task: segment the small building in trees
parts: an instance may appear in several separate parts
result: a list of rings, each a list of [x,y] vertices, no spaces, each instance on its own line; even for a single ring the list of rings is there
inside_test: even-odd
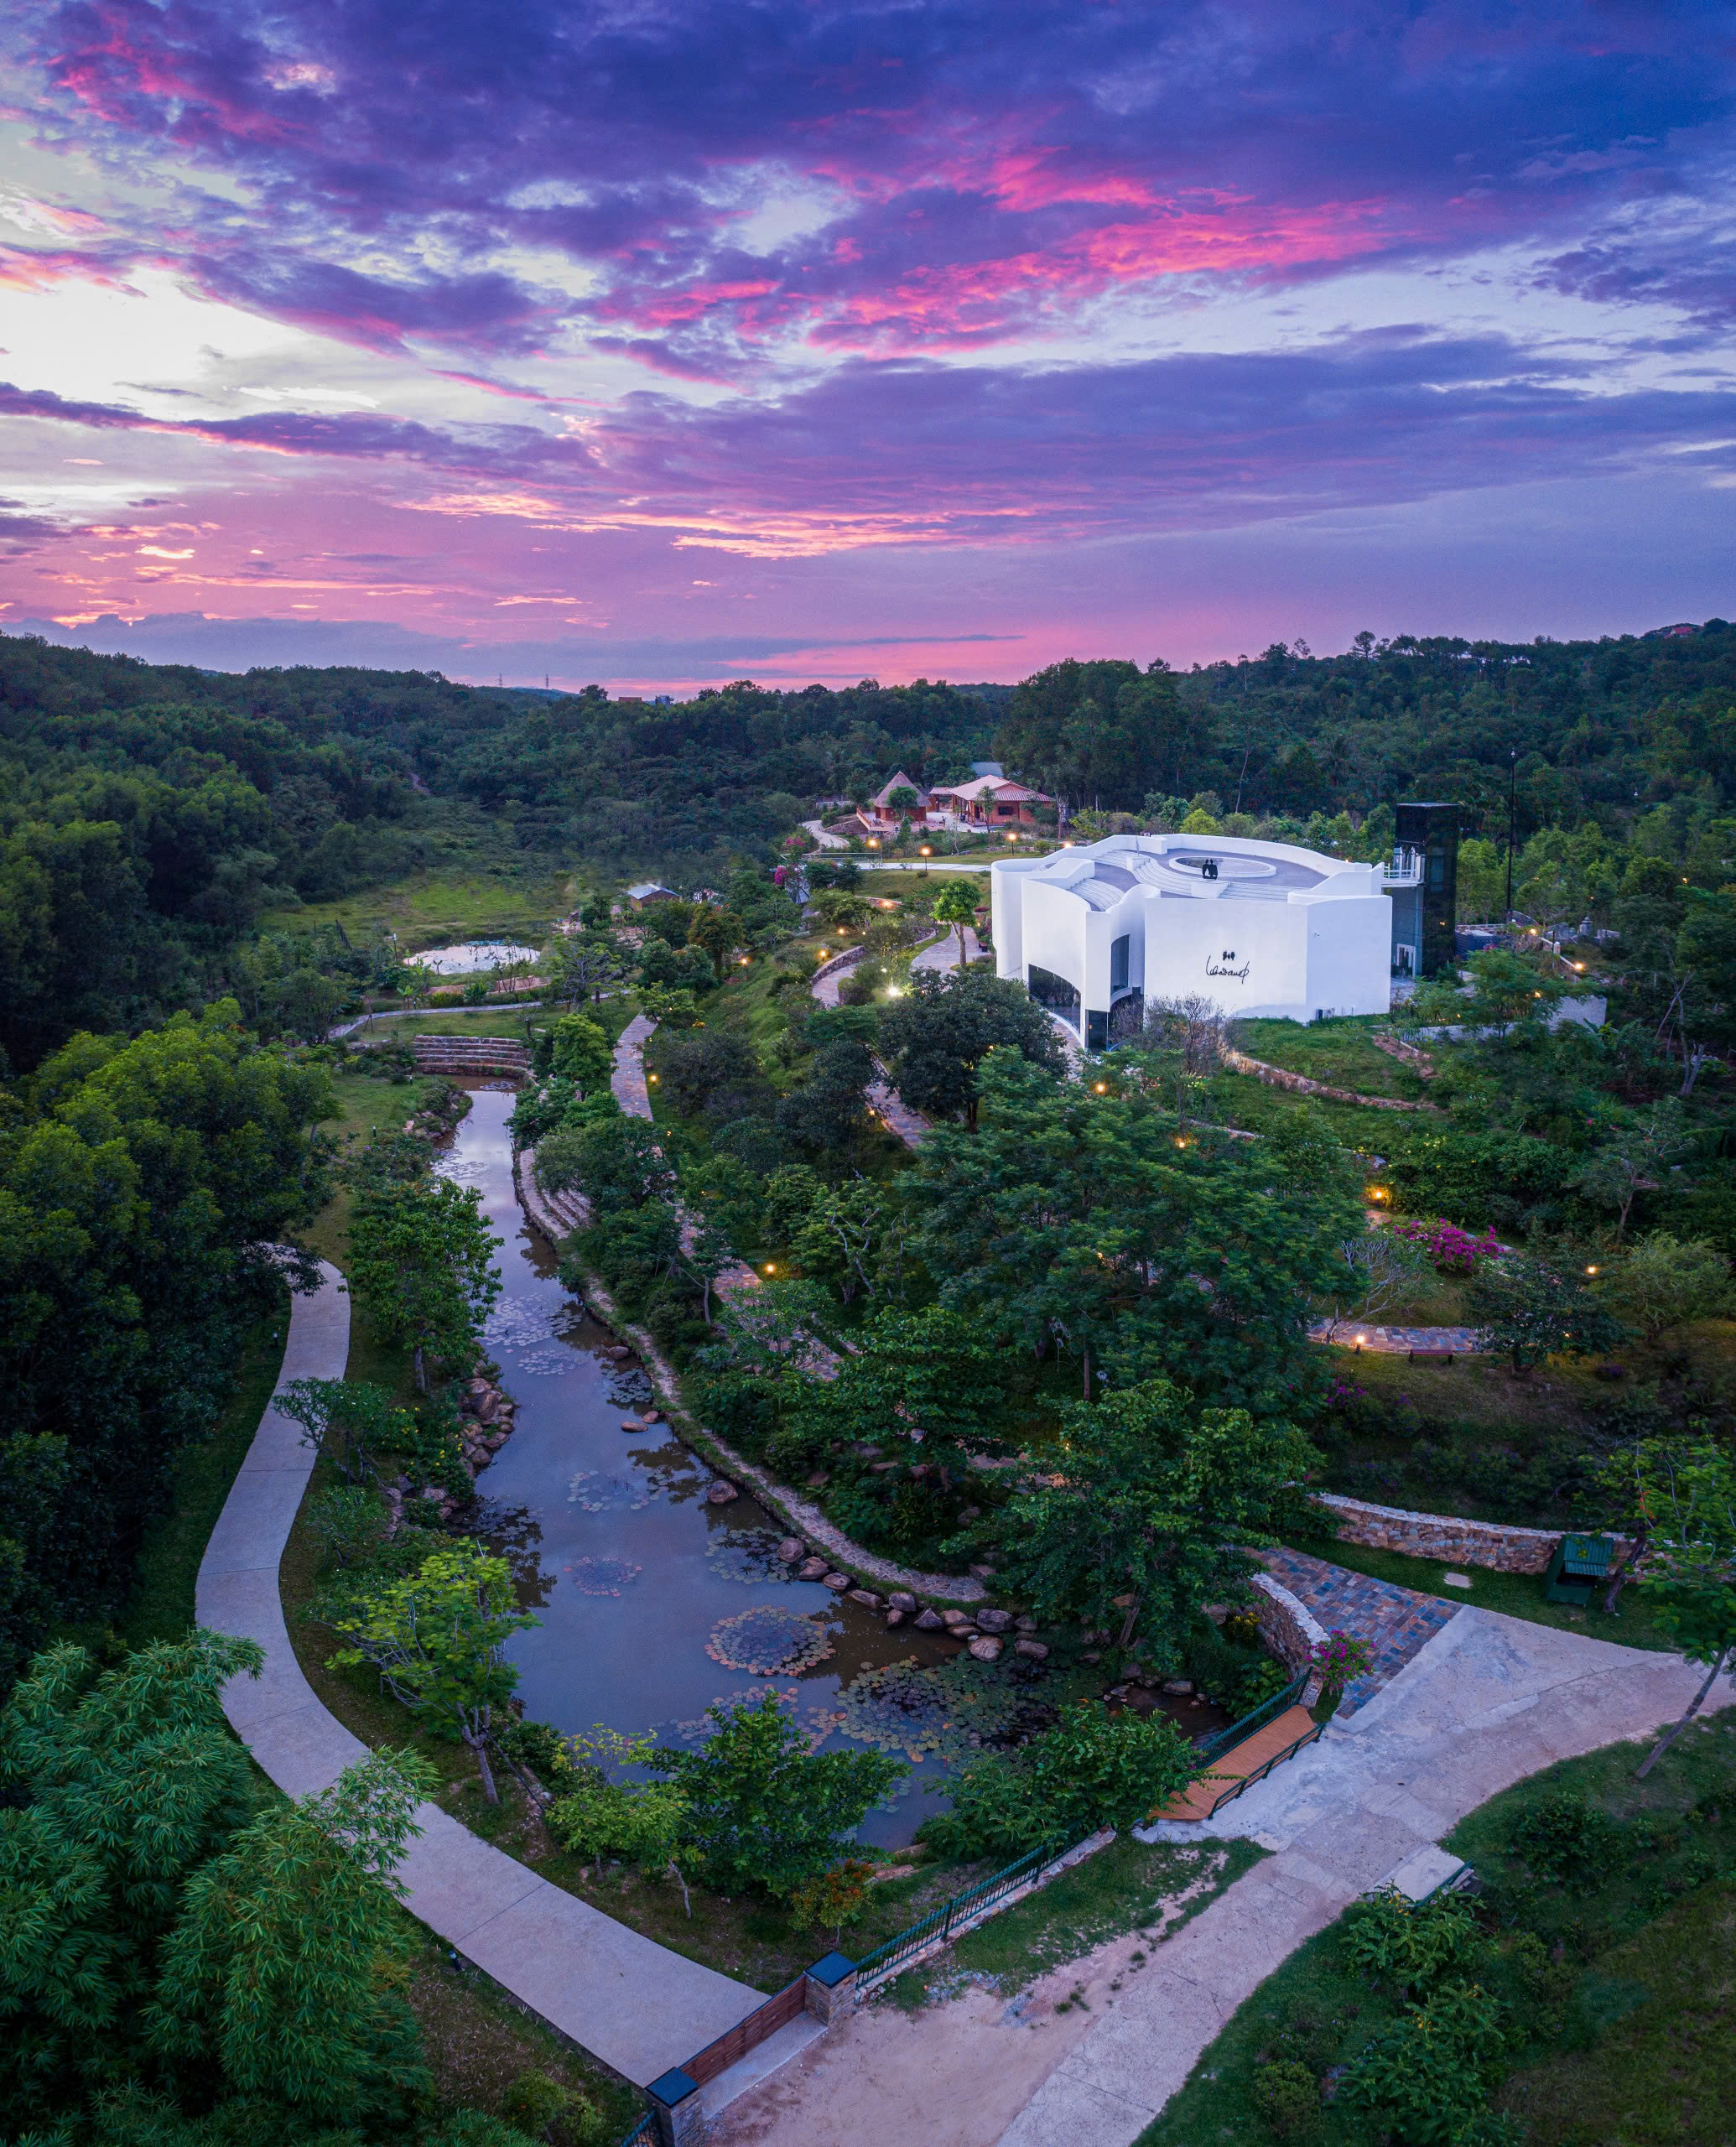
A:
[[[625,891],[626,897],[635,908],[640,910],[659,902],[680,899],[674,892],[658,883],[645,882],[630,886]]]

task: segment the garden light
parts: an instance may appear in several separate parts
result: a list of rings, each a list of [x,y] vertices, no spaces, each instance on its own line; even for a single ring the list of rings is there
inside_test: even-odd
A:
[[[660,1077],[653,1071],[647,1075],[647,1080],[649,1084],[655,1084]]]
[[[1585,1272],[1589,1276],[1595,1276],[1598,1271],[1598,1266],[1594,1265],[1587,1266]]]
[[[932,853],[929,846],[923,845],[920,850],[920,855],[925,857],[929,856]]]
[[[1095,1092],[1099,1094],[1106,1094],[1106,1083],[1098,1082],[1095,1085]]]
[[[775,1263],[767,1262],[765,1271],[768,1276],[775,1273]]]

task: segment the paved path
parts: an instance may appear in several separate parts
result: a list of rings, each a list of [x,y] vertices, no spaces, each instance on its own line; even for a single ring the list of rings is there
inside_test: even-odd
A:
[[[847,849],[848,842],[845,837],[827,831],[820,819],[817,818],[799,824],[804,829],[813,836],[818,847],[822,850],[842,850]]]
[[[1654,1729],[1681,1712],[1702,1675],[1675,1659],[1466,1608],[1359,1713],[1204,1824],[1152,1830],[1187,1843],[1249,1833],[1275,1852],[1161,1947],[1136,1975],[1124,1973],[1132,1939],[1104,1950],[1100,1972],[1059,1970],[1021,2002],[979,1991],[909,2019],[890,2007],[868,2007],[733,2108],[715,2147],[877,2147],[888,2137],[918,2147],[1128,2147],[1173,2093],[1236,2009],[1287,1956],[1407,1857],[1510,1783],[1563,1758]],[[1054,2014],[1077,1974],[1090,1983],[1090,2013]]]
[[[418,1806],[423,1832],[400,1869],[412,1912],[504,1988],[515,2000],[636,2084],[642,2086],[704,2046],[761,2004],[761,1994],[666,1950],[550,1884],[483,1841],[435,1804]],[[314,1458],[294,1422],[279,1414],[273,1400],[208,1543],[197,1578],[197,1617],[203,1626],[257,1640],[267,1651],[262,1677],[233,1679],[224,1694],[226,1714],[261,1768],[289,1796],[327,1788],[366,1749],[327,1711],[302,1673],[286,1632],[278,1570]],[[337,1270],[322,1262],[320,1291],[294,1300],[278,1390],[299,1377],[342,1378],[349,1355],[350,1302]]]
[[[649,1120],[652,1117],[643,1058],[644,1048],[658,1025],[655,1020],[642,1014],[635,1015],[622,1031],[614,1050],[615,1070],[611,1081],[611,1091],[624,1114]]]
[[[1325,1629],[1348,1630],[1370,1644],[1375,1658],[1369,1673],[1349,1684],[1338,1713],[1340,1719],[1357,1713],[1421,1651],[1437,1632],[1468,1608],[1346,1569],[1296,1550],[1281,1547],[1260,1553],[1260,1561],[1269,1573],[1302,1602]]]
[[[911,964],[912,971],[952,972],[959,966],[957,955],[958,935],[956,928],[949,928],[944,937],[925,947],[913,957]],[[966,926],[964,929],[966,963],[979,959],[982,950],[975,927]]]
[[[932,1128],[932,1121],[904,1105],[888,1081],[882,1078],[871,1080],[863,1091],[871,1109],[886,1127],[912,1150],[918,1146]],[[816,975],[810,988],[811,995],[823,1007],[835,1008],[839,1003],[839,986],[866,950],[858,948],[848,951]]]
[[[1408,1354],[1416,1351],[1469,1356],[1484,1354],[1478,1339],[1478,1331],[1466,1327],[1389,1327],[1363,1325],[1350,1320],[1318,1323],[1307,1331],[1311,1340],[1353,1350],[1359,1348],[1371,1354]]]
[[[449,1016],[455,1013],[526,1012],[539,1009],[543,1002],[537,1001],[502,1001],[479,1006],[467,1006],[456,1002],[448,1005],[379,1011],[333,1027],[327,1032],[328,1040],[339,1041],[371,1026],[373,1022]]]

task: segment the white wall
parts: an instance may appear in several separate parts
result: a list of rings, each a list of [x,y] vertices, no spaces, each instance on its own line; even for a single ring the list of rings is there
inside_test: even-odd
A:
[[[1391,905],[1376,871],[1359,866],[1331,872],[1315,886],[1287,890],[1281,900],[1237,897],[1226,880],[1197,895],[1164,895],[1142,883],[1122,892],[1111,907],[1099,911],[1070,889],[1091,879],[1093,860],[1099,851],[1111,862],[1126,845],[1112,840],[1049,860],[997,860],[990,873],[998,973],[1023,980],[1035,964],[1073,981],[1087,1011],[1110,1008],[1111,945],[1121,935],[1129,937],[1129,980],[1151,999],[1206,996],[1229,1014],[1310,1021],[1318,1013],[1385,1013],[1390,1004]],[[1288,847],[1213,837],[1214,852],[1293,860],[1315,867],[1334,863]],[[1141,849],[1206,846],[1192,837],[1183,845],[1147,840]]]

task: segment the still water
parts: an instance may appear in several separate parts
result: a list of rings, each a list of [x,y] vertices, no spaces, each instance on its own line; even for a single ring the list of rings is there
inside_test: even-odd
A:
[[[570,1733],[601,1723],[622,1732],[654,1731],[668,1742],[703,1735],[708,1704],[774,1687],[794,1703],[795,1718],[820,1749],[897,1749],[917,1761],[903,1789],[863,1823],[860,1839],[899,1846],[944,1801],[924,1786],[1041,1707],[1044,1674],[1032,1665],[975,1665],[952,1641],[906,1628],[890,1631],[862,1606],[838,1600],[819,1583],[793,1580],[773,1553],[786,1529],[746,1495],[722,1508],[704,1502],[715,1474],[663,1427],[629,1436],[621,1424],[656,1400],[637,1363],[620,1368],[600,1353],[614,1340],[559,1284],[551,1250],[523,1216],[512,1181],[508,1092],[481,1087],[438,1167],[479,1193],[500,1246],[503,1290],[485,1335],[517,1409],[516,1431],[479,1481],[486,1534],[513,1562],[522,1602],[542,1622],[510,1644],[528,1714]]]

